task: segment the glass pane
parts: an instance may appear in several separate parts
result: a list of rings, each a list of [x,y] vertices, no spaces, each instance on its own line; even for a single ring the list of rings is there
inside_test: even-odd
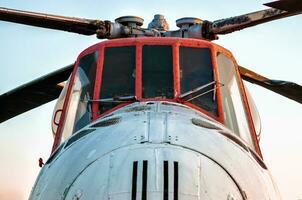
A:
[[[217,106],[214,89],[215,83],[212,65],[211,57],[211,53],[210,49],[202,48],[180,47],[180,68],[181,90],[181,94],[189,93],[184,99],[208,111],[217,115]],[[193,90],[202,87],[200,86],[205,86],[205,87],[195,92],[187,93]]]
[[[75,77],[71,94],[67,111],[66,119],[65,119],[61,142],[62,142],[73,133],[90,123],[91,119],[91,104],[87,103],[89,99],[90,101],[93,97],[94,85],[95,83],[96,69],[98,57],[98,52],[96,51],[81,58],[78,67]]]
[[[173,79],[173,67],[172,46],[143,46],[142,73],[142,94],[143,98],[174,98]]]
[[[98,58],[98,53],[97,51],[95,52],[87,55],[82,58],[81,59],[78,67],[77,74],[81,89],[80,100],[78,106],[75,124],[74,131],[76,131],[83,127],[89,123],[91,119],[91,105],[87,103],[87,101],[93,99],[94,87],[95,85],[96,69]]]
[[[244,107],[240,89],[239,88],[238,82],[236,74],[235,67],[232,60],[220,53],[218,53],[217,58],[219,75],[221,83],[224,85],[221,89],[221,91],[224,114],[226,121],[226,125],[244,140],[254,148],[254,146],[249,127]]]
[[[117,98],[131,96],[135,96],[135,68],[136,64],[135,59],[135,46],[128,46],[124,47],[113,47],[105,48],[103,70],[101,88],[100,95],[100,99]],[[100,114],[112,108],[118,104],[111,101],[112,102],[104,102],[100,103]]]
[[[67,92],[67,90],[69,86],[70,81],[70,77],[69,77],[64,86],[63,90],[62,90],[60,95],[58,99],[57,100],[53,113],[52,120],[52,131],[54,136],[56,135],[58,127],[62,112],[64,103],[66,98]]]

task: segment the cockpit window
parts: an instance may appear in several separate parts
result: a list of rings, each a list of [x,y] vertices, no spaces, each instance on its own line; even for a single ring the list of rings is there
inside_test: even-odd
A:
[[[254,150],[254,144],[253,139],[251,135],[249,124],[243,101],[238,78],[236,74],[235,65],[232,59],[229,58],[221,52],[217,53],[217,58],[218,70],[221,83],[224,85],[221,89],[222,103],[225,118],[225,122],[226,126],[232,130],[250,145]]]
[[[168,98],[170,99],[174,97],[173,78],[173,65],[172,46],[162,46],[146,45],[143,46],[142,59],[142,94],[143,98]]]
[[[79,102],[77,111],[75,124],[74,128],[74,132],[78,130],[86,125],[90,122],[91,118],[91,108],[88,102],[89,100],[93,98],[93,94],[95,82],[96,70],[97,63],[98,57],[98,53],[97,51],[95,52],[87,55],[82,58],[81,58],[80,62],[78,66],[77,74],[77,78],[80,84],[81,90],[79,98]]]
[[[215,87],[215,83],[212,65],[211,58],[211,53],[210,49],[204,48],[180,47],[179,52],[180,71],[181,93],[181,97],[186,100],[216,115],[218,111],[217,106],[214,87]]]
[[[95,81],[96,69],[98,57],[98,51],[94,52],[86,55],[81,58],[80,59],[75,76],[68,107],[66,112],[67,114],[64,122],[63,129],[61,137],[61,143],[66,139],[73,133],[90,123],[92,118],[91,105],[89,102],[93,97],[93,93]]]
[[[103,69],[102,76],[100,95],[100,104],[99,106],[100,110],[100,114],[116,106],[119,103],[115,100],[123,99],[135,96],[135,69],[136,65],[135,56],[136,49],[135,46],[124,46],[122,47],[109,47],[105,48]]]

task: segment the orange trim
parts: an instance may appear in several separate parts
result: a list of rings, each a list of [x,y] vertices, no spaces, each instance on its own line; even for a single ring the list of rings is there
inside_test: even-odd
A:
[[[217,116],[210,112],[206,110],[194,105],[194,104],[177,99],[179,103],[180,102],[208,115],[223,124],[224,124],[225,118],[224,120],[224,115],[222,103],[221,90],[219,84],[219,77],[215,53],[216,52],[215,47],[213,44],[203,43],[199,43],[194,41],[194,43],[191,41],[186,42],[182,41],[184,42],[179,42],[180,46],[190,47],[201,48],[209,48],[211,51],[211,59],[214,77],[215,81],[217,81],[216,84],[216,91],[217,107],[218,111]],[[181,89],[180,82],[180,78],[179,71],[180,73],[179,55],[179,47],[178,49],[176,58],[177,57],[178,58],[177,62],[178,66],[177,65],[178,75],[179,95]],[[205,42],[200,40],[199,40],[199,42]],[[179,97],[179,96],[180,95],[176,96]]]
[[[73,70],[68,87],[65,100],[63,105],[62,112],[57,130],[52,148],[51,153],[52,153],[56,150],[60,143],[64,124],[66,119],[66,113],[68,112],[68,108],[71,96],[71,94],[74,84],[75,75],[77,71],[80,58],[81,58],[84,56],[97,50],[98,45],[97,44],[88,48],[81,53],[78,57]],[[98,59],[100,58],[98,55]]]
[[[254,140],[255,149],[259,156],[263,159],[262,153],[261,150],[257,136],[254,124],[252,117],[252,116],[249,104],[247,98],[245,89],[243,85],[243,81],[242,80],[239,72],[238,65],[234,59],[233,60],[235,65],[235,69],[237,74],[237,78],[239,82],[239,86],[241,91],[243,101],[249,125],[252,134],[253,142]]]
[[[247,98],[245,88],[244,88],[242,79],[239,72],[238,65],[234,57],[231,52],[224,48],[218,45],[216,45],[216,47],[217,51],[221,52],[233,61],[235,68],[236,73],[238,82],[239,82],[239,88],[241,92],[243,104],[247,119],[249,125],[250,131],[253,141],[255,148],[255,150],[261,158],[263,158],[261,150],[257,136],[254,124],[251,113],[249,104]]]
[[[181,46],[177,43],[173,45],[173,70],[174,86],[174,98],[177,98],[181,93],[180,88],[180,72],[179,55],[179,46]]]
[[[77,60],[75,64],[75,66],[71,75],[70,82],[69,82],[67,91],[65,100],[63,105],[62,112],[60,118],[59,123],[56,134],[55,135],[54,142],[52,147],[51,154],[56,150],[60,143],[61,139],[62,132],[65,121],[67,110],[69,104],[69,100],[71,95],[72,87],[73,89],[75,75],[78,67],[79,60]]]
[[[136,71],[135,88],[135,93],[138,101],[139,99],[139,102],[142,98],[142,66],[142,44],[137,44],[136,49]]]
[[[216,50],[214,46],[212,46],[210,47],[211,51],[211,54],[212,64],[214,76],[216,83],[216,94],[218,110],[218,120],[223,124],[225,124],[225,121],[223,107],[221,91],[220,80],[219,75],[217,62],[216,55]]]
[[[96,74],[95,85],[94,89],[94,93],[93,100],[95,100],[99,99],[101,83],[102,79],[102,75],[104,59],[104,46],[103,46],[98,50],[99,54],[99,57],[97,65]],[[94,101],[92,104],[92,113],[93,119],[91,120],[95,121],[96,120],[98,116],[99,104],[98,102]]]
[[[217,66],[215,62],[215,57],[213,52],[215,48],[214,44],[208,41],[192,39],[172,38],[149,38],[136,38],[118,39],[101,42],[91,47],[87,48],[84,52],[89,52],[93,49],[98,48],[103,49],[107,47],[130,46],[136,46],[136,67],[135,94],[138,101],[163,101],[180,102],[178,98],[180,94],[180,77],[179,54],[179,46],[183,46],[201,48],[209,48],[212,52],[211,57],[212,55],[213,70],[215,77],[215,79],[219,82],[217,70]],[[172,99],[153,98],[145,99],[142,98],[142,47],[145,45],[171,45],[173,54],[173,66],[174,94],[174,98]],[[224,123],[224,118],[222,106],[222,102],[220,93],[220,89],[218,86],[216,95],[217,93],[218,116],[215,115],[188,102],[187,105],[195,109],[208,115],[219,122]],[[95,100],[99,98],[99,92],[101,88],[102,74],[102,63],[104,59],[104,53],[100,53],[100,57],[101,61],[99,65],[98,64],[96,83],[94,94],[94,98]],[[99,116],[98,111],[99,107],[97,101],[93,105],[93,121],[100,117],[104,115],[104,113],[100,115]],[[112,113],[112,108],[111,110],[104,112],[107,114],[111,111]]]

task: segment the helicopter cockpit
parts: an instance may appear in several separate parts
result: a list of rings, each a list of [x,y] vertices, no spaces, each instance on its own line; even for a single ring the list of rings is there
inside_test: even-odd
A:
[[[230,52],[219,46],[204,40],[173,38],[132,38],[120,40],[112,40],[99,43],[85,50],[79,57],[76,63],[73,74],[68,81],[59,99],[55,109],[52,127],[54,134],[61,130],[61,142],[77,131],[91,122],[117,109],[134,102],[163,101],[181,103],[207,115],[212,119],[222,123],[243,139],[254,149],[257,136],[254,125],[259,122],[255,109],[249,106],[250,98],[246,95],[244,87],[238,71],[236,63]]]

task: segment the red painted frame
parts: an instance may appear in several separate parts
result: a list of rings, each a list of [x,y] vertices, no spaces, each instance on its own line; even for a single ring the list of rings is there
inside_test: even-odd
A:
[[[97,50],[97,48],[98,44],[96,44],[92,46],[83,51],[78,57],[73,69],[70,80],[67,90],[66,97],[63,104],[62,112],[60,118],[59,123],[55,136],[54,141],[51,152],[52,153],[56,150],[60,143],[61,138],[64,125],[66,117],[66,113],[68,112],[69,101],[71,97],[71,93],[73,88],[76,71],[77,71],[80,58],[96,50]]]
[[[172,38],[129,38],[127,39],[122,39],[110,40],[98,43],[86,49],[79,55],[73,71],[69,85],[64,103],[60,120],[52,150],[52,152],[57,148],[59,144],[66,115],[73,86],[75,74],[77,70],[80,58],[95,51],[98,51],[98,59],[93,99],[95,100],[99,99],[102,80],[102,78],[104,51],[106,47],[131,46],[136,46],[136,68],[135,91],[135,95],[138,101],[162,101],[160,100],[175,102],[179,102],[191,107],[209,116],[223,124],[225,122],[222,104],[221,91],[219,84],[219,76],[216,58],[217,50],[223,53],[231,59],[232,59],[235,64],[241,92],[245,109],[256,150],[258,155],[262,156],[253,122],[246,95],[238,69],[238,66],[234,58],[230,52],[222,47],[208,41],[192,39]],[[213,70],[216,82],[217,91],[216,94],[218,109],[218,116],[215,115],[191,103],[179,99],[180,91],[181,88],[180,83],[179,49],[180,45],[181,46],[204,48],[209,48],[211,51],[211,55]],[[146,99],[142,98],[142,49],[143,45],[171,45],[173,53],[173,68],[174,90],[174,99],[160,99],[156,98]],[[100,115],[98,114],[99,106],[99,102],[93,102],[92,107],[92,119],[93,121],[122,107],[131,103],[132,102],[126,102],[111,109]]]
[[[107,47],[130,46],[136,46],[136,70],[135,91],[135,95],[138,101],[158,101],[162,100],[183,103],[208,115],[221,123],[224,123],[224,118],[220,93],[220,89],[217,82],[217,92],[218,116],[215,115],[193,104],[186,102],[182,101],[179,97],[180,93],[180,83],[179,76],[180,78],[179,57],[179,46],[184,46],[200,48],[209,48],[212,53],[212,60],[214,71],[215,78],[219,82],[217,66],[215,65],[214,44],[207,41],[204,41],[192,39],[168,38],[132,38],[128,39],[120,39],[107,41],[99,44],[101,60],[98,66],[96,82],[94,96],[94,100],[99,99],[99,93],[101,86],[102,79],[103,61],[104,49]],[[172,99],[146,98],[142,98],[142,47],[145,45],[168,45],[172,46],[173,58],[173,68],[174,90],[174,98]],[[98,112],[98,104],[96,101],[93,105],[93,121],[117,109],[116,107],[113,108],[106,112],[99,115]],[[122,104],[126,105],[132,102]]]
[[[230,59],[231,59],[234,64],[238,82],[239,82],[239,87],[241,95],[243,102],[244,109],[246,114],[247,122],[248,120],[249,127],[254,145],[255,146],[255,150],[262,160],[263,158],[257,135],[252,117],[252,116],[246,93],[242,78],[241,78],[238,66],[239,66],[231,52],[224,48],[218,45],[215,45],[215,49],[216,53],[219,52],[223,53],[226,56]]]

